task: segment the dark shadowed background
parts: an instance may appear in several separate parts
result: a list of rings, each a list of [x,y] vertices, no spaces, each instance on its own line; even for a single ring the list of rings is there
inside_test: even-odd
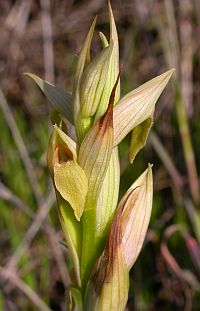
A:
[[[82,1],[64,0],[1,0],[0,6],[0,200],[0,311],[51,310],[59,311],[64,310],[64,288],[68,283],[68,276],[65,266],[67,255],[66,249],[60,242],[63,238],[57,216],[54,193],[46,164],[46,154],[50,125],[48,117],[48,108],[46,100],[34,84],[22,73],[32,72],[65,89],[71,91],[77,56],[94,15],[98,14],[97,26],[92,47],[92,56],[99,50],[101,45],[98,34],[99,29],[109,36],[107,0],[86,0]],[[146,146],[139,154],[131,167],[128,158],[130,136],[120,144],[121,168],[121,196],[150,162],[154,164],[154,203],[150,226],[142,253],[131,272],[128,311],[163,310],[199,310],[200,302],[200,224],[199,185],[198,172],[200,172],[200,6],[200,0],[111,0],[118,29],[120,48],[122,95],[148,80],[172,67],[176,67],[176,73],[157,103],[153,127]]]

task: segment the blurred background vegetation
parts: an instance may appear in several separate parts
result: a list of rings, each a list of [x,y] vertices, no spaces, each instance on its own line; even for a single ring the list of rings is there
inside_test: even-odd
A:
[[[92,48],[93,55],[100,49],[99,30],[109,33],[107,0],[7,0],[0,3],[0,134],[0,310],[7,311],[25,310],[58,311],[64,310],[64,289],[68,283],[68,276],[65,266],[67,252],[62,243],[63,238],[57,215],[54,194],[46,164],[46,154],[49,132],[48,107],[45,99],[36,87],[23,73],[28,71],[34,73],[63,88],[71,91],[77,56],[85,36],[94,16],[98,14],[97,27]],[[200,310],[200,207],[199,202],[200,140],[200,0],[111,0],[119,34],[122,90],[122,95],[171,67],[176,67],[176,73],[157,103],[153,127],[146,146],[139,154],[133,164],[129,164],[128,158],[130,137],[120,144],[121,167],[121,196],[135,179],[146,167],[148,162],[154,163],[154,201],[151,222],[143,250],[131,273],[128,310]]]

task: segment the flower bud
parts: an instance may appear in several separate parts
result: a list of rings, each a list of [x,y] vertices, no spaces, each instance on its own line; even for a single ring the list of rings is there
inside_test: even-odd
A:
[[[150,218],[152,206],[152,198],[153,194],[152,183],[152,174],[151,165],[149,165],[148,169],[136,180],[122,199],[120,203],[113,222],[104,252],[98,260],[96,264],[91,278],[86,289],[85,306],[87,311],[104,311],[108,310],[117,311],[123,311],[126,305],[128,294],[128,273],[138,256],[143,244]]]

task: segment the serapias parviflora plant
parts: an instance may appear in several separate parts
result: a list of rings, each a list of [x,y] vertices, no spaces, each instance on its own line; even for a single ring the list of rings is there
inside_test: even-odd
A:
[[[117,31],[110,3],[109,4],[110,36],[108,40],[104,34],[100,32],[100,37],[102,44],[102,51],[91,60],[90,55],[90,48],[96,22],[95,18],[84,42],[78,58],[72,94],[60,89],[32,74],[28,74],[37,84],[49,100],[52,125],[52,132],[49,142],[47,160],[56,193],[59,217],[66,242],[71,263],[69,270],[71,282],[66,292],[67,310],[86,311],[124,311],[127,302],[129,285],[129,272],[136,260],[141,250],[147,230],[151,214],[153,193],[152,178],[152,169],[150,164],[140,177],[135,181],[118,204],[118,198],[120,179],[120,171],[118,153],[118,145],[131,130],[132,134],[130,149],[130,162],[132,163],[139,150],[145,145],[148,134],[153,122],[153,114],[155,105],[175,69],[172,69],[156,77],[120,98],[119,57],[119,49]]]

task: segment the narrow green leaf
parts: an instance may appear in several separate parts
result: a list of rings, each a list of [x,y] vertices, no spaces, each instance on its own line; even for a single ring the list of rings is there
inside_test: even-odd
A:
[[[110,45],[99,53],[86,68],[82,76],[80,88],[80,95],[81,117],[86,118],[92,116],[94,116],[98,108],[104,86],[106,82],[107,73],[110,61],[110,57],[112,52],[113,47],[113,43],[110,43]]]
[[[138,152],[145,146],[148,136],[148,135],[153,123],[152,118],[153,117],[150,117],[148,118],[140,124],[135,127],[132,131],[132,135],[130,149],[129,160],[130,158],[130,163],[134,163],[133,162]]]
[[[114,137],[114,146],[118,145],[127,134],[135,127],[140,124],[150,116],[153,109],[157,101],[169,80],[175,69],[171,69],[163,74],[151,80],[139,87],[132,91],[122,98],[119,102],[114,108],[113,115]]]
[[[50,105],[52,109],[57,111],[61,116],[66,117],[73,125],[72,106],[72,95],[58,88],[52,84],[45,80],[43,80],[36,75],[29,73],[25,73],[27,76],[33,79],[49,101]]]
[[[190,220],[193,230],[198,241],[200,244],[200,211],[196,209],[191,200],[185,198],[184,202],[188,216]]]

